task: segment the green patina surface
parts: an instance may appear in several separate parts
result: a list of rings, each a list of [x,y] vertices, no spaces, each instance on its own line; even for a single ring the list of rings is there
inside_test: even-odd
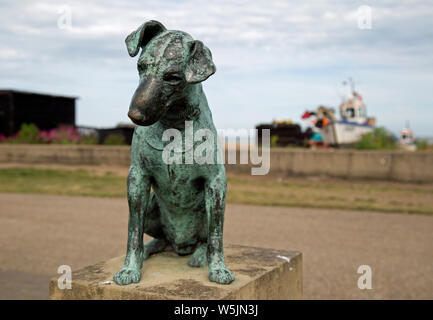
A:
[[[144,260],[154,253],[161,252],[169,245],[180,255],[192,254],[187,263],[192,267],[202,267],[209,264],[209,280],[223,284],[231,283],[234,279],[234,274],[225,266],[222,241],[226,192],[226,178],[224,164],[199,164],[195,162],[188,164],[196,145],[187,139],[186,131],[191,130],[192,134],[204,128],[217,136],[206,98],[202,89],[201,83],[214,73],[215,69],[209,49],[186,33],[179,31],[168,31],[160,22],[150,21],[145,23],[127,37],[126,42],[129,54],[135,57],[142,50],[137,64],[140,80],[131,102],[128,115],[137,126],[134,135],[131,148],[131,164],[127,181],[127,191],[130,214],[129,218],[127,252],[123,268],[114,275],[114,281],[119,284],[128,284],[140,281],[140,270]],[[163,150],[171,141],[164,141],[163,134],[167,129],[176,129],[182,136],[184,143],[181,149],[173,149],[170,155],[174,158],[180,159],[182,163],[163,161]],[[155,238],[147,244],[143,244],[143,233]],[[213,150],[217,150],[215,138]],[[215,151],[213,163],[217,163]],[[184,122],[189,120],[190,127]]]

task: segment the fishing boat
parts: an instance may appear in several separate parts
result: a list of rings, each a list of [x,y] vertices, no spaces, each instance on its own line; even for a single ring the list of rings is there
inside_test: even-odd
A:
[[[342,147],[352,145],[359,141],[363,135],[373,131],[375,127],[375,118],[371,118],[367,116],[366,106],[363,101],[363,97],[359,93],[355,91],[354,83],[351,78],[349,80],[351,91],[347,97],[342,97],[342,102],[339,107],[340,118],[336,117],[334,109],[329,107],[320,106],[314,111],[306,111],[302,117],[304,120],[314,116],[313,124],[319,129],[323,139],[323,141],[326,145]]]
[[[400,131],[400,134],[399,139],[397,143],[397,147],[400,149],[407,151],[416,151],[416,145],[415,145],[413,132],[411,129],[410,130],[408,125]]]

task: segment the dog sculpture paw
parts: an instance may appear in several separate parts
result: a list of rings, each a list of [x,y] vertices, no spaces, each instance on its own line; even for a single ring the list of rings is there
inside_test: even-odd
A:
[[[140,282],[141,274],[140,270],[138,270],[130,268],[126,268],[124,267],[114,275],[113,279],[117,284],[122,285],[127,285],[132,283],[136,283]]]
[[[233,274],[229,269],[223,267],[219,267],[217,268],[211,269],[209,272],[209,280],[220,284],[229,284],[234,281],[235,278]]]

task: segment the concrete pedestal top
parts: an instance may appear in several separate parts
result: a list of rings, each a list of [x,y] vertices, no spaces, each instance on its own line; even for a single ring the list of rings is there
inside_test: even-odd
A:
[[[224,248],[226,264],[235,274],[236,280],[227,286],[208,281],[208,268],[192,268],[187,265],[188,256],[179,256],[173,252],[169,251],[153,255],[143,263],[141,282],[125,286],[119,286],[112,281],[113,274],[122,267],[125,257],[118,257],[72,272],[72,289],[60,289],[58,285],[58,277],[52,278],[49,285],[50,299],[193,299],[198,300],[217,299],[302,299],[302,254],[298,252],[250,247],[235,245],[229,245]]]

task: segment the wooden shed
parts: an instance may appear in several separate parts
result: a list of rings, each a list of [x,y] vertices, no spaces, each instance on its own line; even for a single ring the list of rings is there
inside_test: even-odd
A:
[[[0,89],[0,133],[6,136],[10,136],[19,131],[20,127],[23,123],[34,123],[39,129],[44,130],[55,128],[61,125],[75,126],[75,101],[77,97],[53,95],[14,90],[6,90]]]

